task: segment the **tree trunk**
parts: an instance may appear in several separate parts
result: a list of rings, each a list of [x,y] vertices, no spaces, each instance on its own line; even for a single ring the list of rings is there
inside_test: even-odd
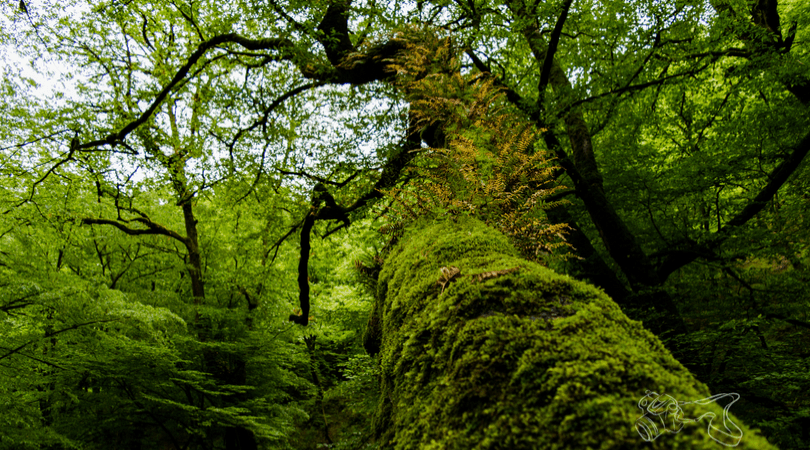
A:
[[[742,448],[771,448],[766,440],[727,416],[717,403],[683,405],[671,401],[691,402],[710,397],[709,390],[672,357],[657,337],[623,314],[620,308],[598,289],[520,258],[505,236],[470,218],[413,227],[387,257],[377,284],[377,296],[366,336],[366,348],[379,351],[382,390],[373,424],[381,448],[481,449],[684,448],[720,449],[715,440]],[[683,410],[682,419],[693,419],[712,412],[699,423],[683,423],[673,415],[644,413],[637,404],[656,395],[646,390],[660,392],[664,407]],[[641,436],[654,437],[663,434],[650,445]]]
[[[202,263],[197,226],[198,222],[193,213],[192,199],[188,198],[182,204],[182,208],[186,233],[185,245],[187,249],[189,258],[187,268],[189,275],[195,304],[200,305],[204,303],[205,299]],[[206,363],[206,368],[222,385],[247,386],[247,362],[243,356],[238,354],[234,355],[232,361],[217,351],[211,349],[204,351],[204,359]],[[242,426],[226,426],[224,432],[225,450],[254,450],[258,448],[256,439],[252,430]],[[197,325],[200,331],[199,339],[206,340],[212,331],[210,321],[200,321],[198,316]],[[236,405],[246,400],[249,396],[236,394],[224,397],[225,402]],[[246,296],[249,311],[257,306],[245,289],[241,293]]]
[[[190,277],[193,297],[195,304],[201,304],[204,300],[204,286],[202,276],[202,261],[199,247],[197,225],[197,221],[193,214],[192,200],[188,199],[182,205],[182,207],[187,238],[185,242],[189,257],[189,262],[187,268]]]
[[[616,274],[607,264],[603,258],[599,255],[587,236],[584,234],[567,209],[566,205],[559,204],[545,211],[551,223],[565,223],[569,228],[566,239],[573,248],[573,253],[580,259],[574,259],[568,264],[571,268],[569,275],[581,280],[586,280],[602,289],[615,301],[621,305],[631,293],[623,284]]]

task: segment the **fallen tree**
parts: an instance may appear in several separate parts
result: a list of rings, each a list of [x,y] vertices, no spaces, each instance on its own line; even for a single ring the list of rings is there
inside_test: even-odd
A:
[[[509,449],[660,448],[717,449],[727,446],[762,449],[771,447],[763,437],[747,428],[727,412],[738,395],[712,396],[707,387],[695,379],[640,322],[629,320],[616,304],[599,289],[521,258],[505,236],[472,218],[422,223],[409,229],[387,256],[377,282],[376,299],[365,338],[366,349],[379,357],[381,392],[374,421],[375,434],[382,448],[411,449]]]

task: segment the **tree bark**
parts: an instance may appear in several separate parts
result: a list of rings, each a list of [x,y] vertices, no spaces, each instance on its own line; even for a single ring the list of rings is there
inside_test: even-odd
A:
[[[546,210],[547,216],[552,223],[562,223],[568,225],[569,229],[567,233],[566,240],[574,249],[573,253],[581,259],[575,259],[568,264],[572,268],[568,273],[575,278],[589,282],[601,288],[616,302],[621,305],[631,293],[624,285],[613,270],[609,267],[603,258],[597,252],[588,238],[582,231],[569,212],[565,205],[558,205]]]
[[[419,223],[411,228],[387,256],[378,281],[376,299],[366,338],[367,348],[379,348],[381,391],[373,426],[381,449],[441,448],[446,449],[574,449],[591,448],[614,449],[650,448],[633,425],[659,419],[636,406],[649,390],[664,393],[679,401],[695,401],[710,397],[709,390],[672,357],[658,338],[623,314],[620,308],[598,289],[520,258],[505,236],[470,218],[461,218],[457,222]],[[707,434],[706,417],[701,424],[673,422],[658,423],[663,434],[652,444],[652,448],[718,449],[714,438],[739,448],[772,448],[764,438],[745,427],[729,424],[724,435],[722,406],[712,404],[672,405],[683,410],[683,419],[695,418],[707,412],[714,413],[712,435]]]
[[[184,243],[188,252],[189,260],[187,268],[190,277],[193,297],[195,304],[201,304],[204,300],[204,286],[202,276],[202,262],[198,239],[197,221],[194,216],[191,201],[193,200],[189,199],[182,204],[182,208],[186,233],[186,238]]]

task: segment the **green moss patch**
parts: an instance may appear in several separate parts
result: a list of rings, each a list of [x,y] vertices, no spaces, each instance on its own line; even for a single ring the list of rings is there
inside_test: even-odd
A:
[[[684,402],[699,400],[712,395],[640,323],[628,319],[611,299],[594,287],[520,258],[505,236],[470,218],[438,223],[420,223],[407,232],[387,258],[378,282],[377,299],[367,335],[367,348],[379,348],[382,390],[374,422],[381,448],[411,449],[607,449],[644,448],[723,449],[707,434],[708,416],[698,423],[685,423],[678,433],[665,432],[651,443],[644,441],[634,427],[642,412],[638,405],[648,389]],[[695,418],[709,411],[715,415],[712,424],[724,431],[722,406],[713,403],[706,405],[681,405],[684,419]],[[744,434],[737,448],[772,448],[766,440],[731,417]],[[733,445],[735,428],[731,428],[732,436],[714,435]]]

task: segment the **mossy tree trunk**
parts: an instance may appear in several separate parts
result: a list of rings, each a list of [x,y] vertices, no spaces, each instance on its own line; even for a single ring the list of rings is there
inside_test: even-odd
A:
[[[656,434],[651,425],[657,423],[662,434],[651,443],[645,442],[635,428],[643,413],[638,404],[648,390],[671,396],[660,398],[691,402],[711,397],[707,387],[698,381],[665,349],[660,340],[638,323],[627,318],[611,299],[594,287],[520,258],[505,236],[470,218],[413,226],[387,257],[377,284],[377,298],[366,336],[366,347],[380,359],[382,392],[373,425],[381,448],[412,449],[605,449],[652,448],[719,449],[739,442],[738,448],[771,448],[766,440],[725,414],[720,403],[680,405],[684,415],[677,421],[663,413],[664,423],[648,413],[647,431]],[[680,422],[703,416],[699,423]]]

